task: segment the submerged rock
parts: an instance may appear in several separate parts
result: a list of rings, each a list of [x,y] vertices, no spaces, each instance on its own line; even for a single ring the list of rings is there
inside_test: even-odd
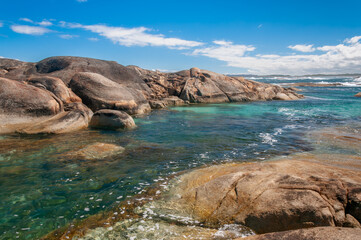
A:
[[[180,183],[173,191],[174,199],[169,201],[169,206],[177,206],[182,211],[186,211],[199,221],[217,225],[228,223],[242,224],[252,229],[258,233],[263,233],[321,226],[346,226],[359,227],[361,219],[360,213],[361,203],[361,172],[353,171],[305,161],[287,160],[269,162],[245,164],[229,164],[200,169],[186,174],[179,179]]]
[[[150,107],[143,94],[139,91],[121,85],[99,74],[86,72],[82,72],[74,75],[69,84],[70,88],[79,96],[81,97],[84,103],[94,111],[102,109],[107,109],[122,110],[132,114],[142,114],[150,111]]]
[[[113,156],[122,153],[124,150],[124,148],[120,146],[114,144],[104,143],[95,143],[90,145],[89,145],[76,151],[71,152],[67,154],[68,155],[66,156],[79,158],[87,160],[98,160]]]
[[[105,129],[131,129],[136,127],[136,125],[132,117],[126,113],[121,111],[112,110],[106,109],[105,109],[95,112],[90,122],[90,126],[94,128]]]
[[[328,227],[319,227],[315,228],[312,228],[296,230],[287,231],[271,233],[264,234],[260,235],[256,235],[244,238],[240,238],[236,240],[239,240],[280,240],[306,240],[304,239],[311,240],[353,240],[361,238],[361,229],[350,228]]]
[[[360,93],[358,93],[354,96],[357,97],[361,97],[361,91]]]

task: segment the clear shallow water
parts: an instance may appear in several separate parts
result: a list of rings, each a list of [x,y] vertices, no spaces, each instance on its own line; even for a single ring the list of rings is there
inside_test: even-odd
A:
[[[175,173],[201,166],[227,162],[257,161],[304,151],[312,151],[315,147],[306,134],[320,128],[344,125],[360,128],[361,112],[361,99],[353,96],[361,91],[361,87],[330,87],[322,88],[302,87],[305,100],[295,101],[279,101],[232,104],[215,104],[175,107],[171,109],[155,111],[146,116],[136,119],[138,128],[132,131],[117,132],[88,130],[74,133],[54,136],[22,136],[16,135],[0,137],[0,239],[37,239],[54,230],[71,223],[76,219],[84,219],[97,213],[109,210],[125,199],[129,199],[155,183],[166,182],[168,177]],[[96,142],[110,143],[125,147],[125,152],[100,160],[87,160],[75,157],[70,157],[67,153]],[[260,79],[265,82],[280,83],[290,80]],[[348,150],[333,148],[326,151],[343,152]],[[352,150],[352,154],[361,156],[360,152]],[[350,79],[337,79],[337,81],[350,81]]]

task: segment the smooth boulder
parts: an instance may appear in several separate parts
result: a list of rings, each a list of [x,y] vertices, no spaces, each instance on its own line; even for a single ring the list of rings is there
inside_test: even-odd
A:
[[[122,129],[131,129],[136,127],[136,125],[132,117],[131,116],[124,112],[115,110],[104,109],[96,112],[94,114],[90,122],[90,126],[93,128],[104,129],[115,129],[113,130]]]
[[[57,114],[63,110],[63,105],[61,101],[52,93],[42,89],[17,81],[4,78],[0,78],[0,114],[6,114],[22,116],[34,116],[38,117],[43,116],[49,116]]]
[[[235,240],[352,240],[361,239],[361,229],[350,228],[328,227],[318,227],[316,228],[302,229],[296,230],[277,232],[251,236],[244,238],[239,238]]]
[[[68,86],[82,99],[84,104],[94,111],[102,109],[109,109],[125,111],[130,114],[142,114],[150,111],[150,107],[142,92],[127,87],[119,84],[99,74],[87,72],[82,72],[74,75]]]
[[[287,160],[260,163],[242,164],[228,164],[195,170],[181,177],[180,183],[173,191],[174,199],[169,201],[172,206],[181,206],[182,211],[186,210],[190,214],[198,221],[219,225],[234,223],[245,225],[258,233],[263,233],[321,226],[335,226],[360,227],[361,215],[361,172],[332,167],[327,165],[305,161]]]
[[[28,83],[38,88],[42,88],[47,90],[51,92],[61,100],[65,104],[75,102],[82,102],[82,100],[69,89],[60,78],[45,76],[41,76],[43,77],[33,77],[28,79],[27,82]]]

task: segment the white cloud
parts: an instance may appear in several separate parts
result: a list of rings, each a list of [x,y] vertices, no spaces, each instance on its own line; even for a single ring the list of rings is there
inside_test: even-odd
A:
[[[291,45],[287,47],[289,48],[296,51],[305,52],[313,52],[317,49],[313,48],[313,47],[312,43],[311,45]]]
[[[47,27],[45,26],[52,26],[53,24],[53,23],[47,20],[43,20],[43,21],[36,23],[37,24],[41,26]]]
[[[100,40],[97,38],[91,37],[93,38],[88,38],[88,40],[95,42]]]
[[[354,44],[358,42],[361,38],[361,36],[356,36],[354,37],[350,38],[352,39],[346,39],[345,42],[350,44]]]
[[[237,61],[237,59],[242,58],[246,52],[250,52],[255,50],[256,49],[252,46],[244,45],[235,45],[231,42],[229,42],[222,40],[213,41],[214,45],[216,46],[206,47],[208,48],[195,49],[192,54],[193,55],[201,55],[217,59],[222,61],[231,62]]]
[[[294,75],[318,73],[327,73],[331,74],[342,73],[353,73],[361,71],[361,37],[355,37],[345,41],[345,43],[333,46],[325,46],[317,47],[317,50],[321,51],[324,53],[317,54],[287,55],[283,56],[279,55],[270,55],[258,54],[254,56],[247,56],[243,55],[248,51],[253,51],[255,48],[251,46],[230,44],[226,45],[217,45],[210,47],[193,50],[193,54],[205,56],[227,62],[228,66],[239,68],[247,69],[250,74],[292,74]]]
[[[47,28],[35,26],[21,25],[13,25],[10,27],[14,32],[22,34],[35,35],[42,35],[46,33],[51,32],[51,30],[47,29]]]
[[[80,36],[77,35],[63,34],[59,35],[60,38],[66,39],[70,39],[75,38]]]
[[[31,19],[27,18],[21,18],[18,20],[26,22],[33,23],[33,21]]]
[[[92,32],[111,40],[113,43],[128,47],[133,46],[163,46],[167,47],[171,49],[187,49],[203,45],[203,43],[195,41],[190,41],[177,38],[168,38],[161,34],[154,34],[148,33],[152,30],[144,27],[129,28],[117,27],[111,27],[104,25],[99,24],[97,25],[83,25],[75,23],[70,23],[60,22],[61,26],[65,27],[76,28],[81,28]]]

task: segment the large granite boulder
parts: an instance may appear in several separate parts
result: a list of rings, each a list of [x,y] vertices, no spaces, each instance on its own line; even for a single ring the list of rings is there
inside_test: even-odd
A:
[[[20,133],[29,134],[56,134],[72,132],[80,130],[88,127],[89,121],[89,115],[85,112],[81,110],[77,109],[70,111],[62,112],[50,118],[46,119],[42,121],[38,121],[26,127],[17,129],[16,132]]]
[[[54,81],[58,83],[62,91],[57,91],[58,87],[51,88],[52,84],[47,85],[54,93],[36,83],[32,82],[30,86],[30,82],[22,82],[3,78],[0,78],[0,133],[11,133],[16,132],[29,134],[50,133],[62,133],[75,131],[87,127],[92,114],[92,111],[80,102],[74,102],[66,103],[69,100],[81,100],[75,96],[69,95],[65,94],[72,92],[55,79]],[[66,104],[64,105],[62,100],[55,95],[56,94],[64,99]]]
[[[136,127],[136,125],[132,117],[126,113],[121,111],[105,109],[95,112],[90,122],[90,126],[94,128],[103,129],[115,129],[113,130],[122,129],[131,129]]]
[[[238,238],[235,240],[352,240],[361,239],[361,229],[350,228],[328,227],[318,227],[316,228],[312,228],[295,230],[278,232],[270,233],[259,235],[250,236],[245,238]]]
[[[96,59],[79,57],[63,56],[58,56],[56,57],[50,57],[43,60],[37,63],[33,69],[33,74],[43,74],[49,75],[60,78],[67,84],[68,84],[76,73],[81,72],[90,72],[99,74],[109,79],[114,82],[118,83],[131,88],[143,91],[144,93],[149,92],[149,88],[140,77],[128,68],[121,65],[114,61],[108,61]]]
[[[0,78],[0,114],[6,114],[22,116],[27,117],[32,117],[49,116],[57,114],[63,110],[63,105],[61,101],[55,95],[50,92],[27,84],[20,82],[4,78]]]
[[[360,227],[361,215],[361,172],[349,170],[328,166],[323,164],[304,161],[288,160],[281,160],[261,163],[241,164],[228,164],[195,170],[181,177],[178,186],[172,190],[173,199],[169,200],[169,204],[189,213],[198,221],[219,226],[225,224],[232,223],[243,224],[258,233],[264,233],[321,226]]]
[[[51,92],[61,100],[65,104],[73,102],[82,102],[82,100],[69,89],[60,78],[46,76],[43,76],[39,77],[33,77],[27,80],[28,83],[39,88],[42,88],[47,90]]]
[[[82,72],[74,75],[69,84],[70,88],[84,101],[82,102],[94,111],[102,109],[107,109],[122,110],[132,114],[142,114],[150,111],[150,107],[142,92],[119,84],[99,74],[87,72]]]

